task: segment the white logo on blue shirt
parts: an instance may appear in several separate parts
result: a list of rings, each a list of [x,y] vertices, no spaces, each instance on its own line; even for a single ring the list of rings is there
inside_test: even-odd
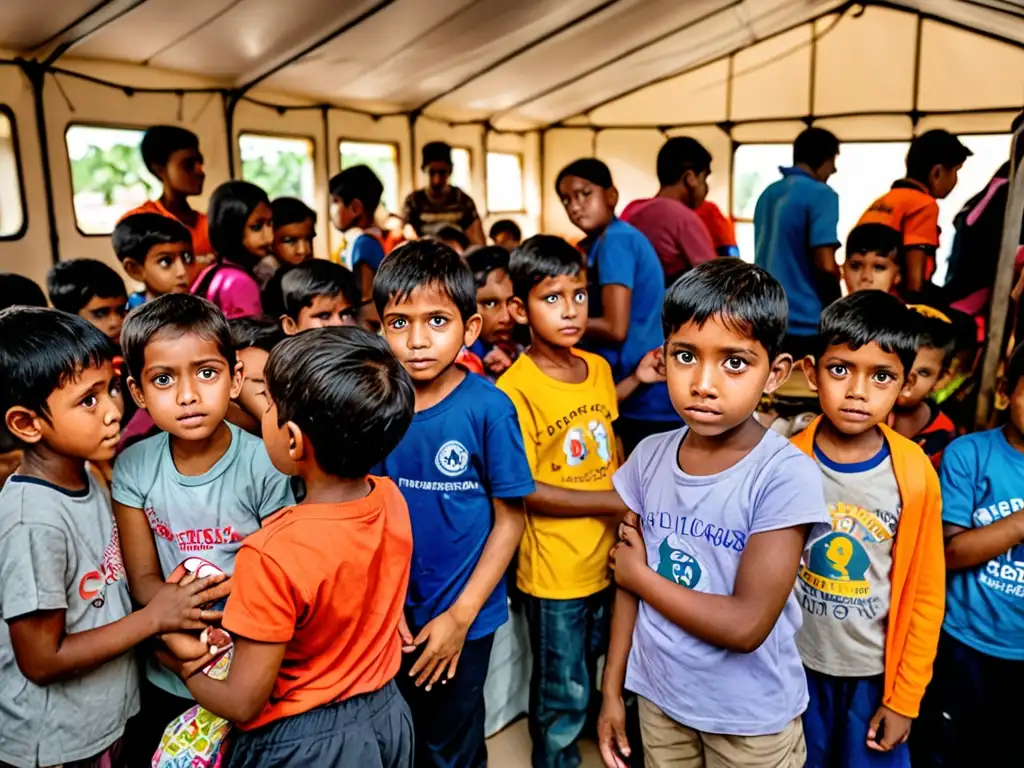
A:
[[[435,465],[440,472],[449,477],[457,477],[465,471],[469,462],[469,453],[463,444],[456,440],[449,440],[442,445],[435,458]]]

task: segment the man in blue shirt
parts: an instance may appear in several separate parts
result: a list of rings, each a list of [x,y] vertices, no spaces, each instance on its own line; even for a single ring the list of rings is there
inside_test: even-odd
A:
[[[831,132],[818,128],[809,128],[801,133],[794,142],[794,166],[780,169],[782,177],[763,192],[757,203],[754,218],[755,244],[755,263],[773,275],[783,285],[789,304],[789,325],[783,348],[797,360],[812,354],[815,347],[814,339],[822,309],[840,296],[840,272],[834,256],[840,243],[837,232],[839,211],[838,196],[826,183],[836,169],[835,160],[839,153],[839,141]]]

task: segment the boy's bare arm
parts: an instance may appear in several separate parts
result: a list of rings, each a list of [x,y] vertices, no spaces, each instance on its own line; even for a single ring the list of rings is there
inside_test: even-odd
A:
[[[906,291],[913,293],[919,293],[924,287],[926,267],[928,260],[928,253],[920,247],[908,247],[904,253],[905,265],[905,281],[903,287]]]
[[[235,723],[245,723],[259,715],[268,701],[283,660],[286,647],[286,643],[265,643],[237,637],[228,675],[224,680],[215,680],[204,674],[195,674],[185,681],[190,691],[200,705],[214,714]],[[180,671],[181,667],[169,654],[158,652],[158,659],[170,668]]]
[[[114,502],[113,507],[118,528],[124,562],[131,594],[137,604],[146,605],[163,585],[164,581],[152,532],[143,510]]]
[[[1024,541],[1024,510],[1020,510],[1002,519],[982,527],[969,529],[954,525],[947,524],[943,526],[946,566],[950,570],[958,570],[972,568],[987,562],[1004,553]]]
[[[603,702],[598,724],[598,743],[605,765],[625,768],[626,763],[619,755],[628,758],[630,751],[626,735],[625,708],[622,698],[625,681],[627,660],[631,649],[632,635],[636,621],[639,602],[636,596],[623,589],[616,589],[611,625],[609,646],[602,681]]]
[[[531,513],[555,517],[610,517],[620,520],[624,517],[628,510],[616,491],[587,491],[562,488],[536,481],[536,490],[524,499]]]

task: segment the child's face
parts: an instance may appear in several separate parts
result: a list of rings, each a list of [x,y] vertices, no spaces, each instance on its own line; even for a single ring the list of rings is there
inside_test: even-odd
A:
[[[205,181],[204,160],[203,155],[196,149],[182,149],[171,154],[161,176],[162,180],[173,190],[185,196],[196,196],[202,194]]]
[[[127,296],[123,296],[111,298],[102,298],[95,295],[77,314],[98,329],[114,343],[119,344],[121,331],[126,313]]]
[[[914,408],[924,400],[932,391],[945,370],[944,363],[945,354],[944,350],[931,347],[920,347],[906,385],[897,400],[897,407],[905,409]]]
[[[274,252],[277,258],[283,263],[291,265],[298,265],[313,257],[313,241],[315,237],[315,222],[311,219],[274,228]]]
[[[513,297],[512,281],[505,269],[495,269],[488,274],[486,284],[477,290],[477,308],[482,320],[480,337],[485,343],[493,345],[502,342],[506,342],[511,339],[514,322],[510,312],[510,304]]]
[[[385,307],[382,322],[386,338],[393,353],[410,375],[415,384],[430,383],[451,367],[462,347],[472,345],[479,333],[481,322],[480,315],[473,315],[464,323],[457,307],[448,294],[437,285],[428,285],[415,289],[405,301],[389,300]]]
[[[348,205],[340,198],[336,196],[331,196],[331,215],[332,223],[338,231],[345,232],[354,227],[362,220],[363,209],[361,201],[353,199]]]
[[[618,194],[614,187],[606,189],[581,178],[572,176],[563,178],[559,186],[559,197],[572,223],[587,235],[601,231],[609,224],[614,216],[614,208],[618,200]]]
[[[938,164],[933,168],[929,178],[929,189],[933,197],[937,199],[944,199],[951,193],[958,183],[958,174],[963,165],[961,164],[951,168],[947,168]]]
[[[267,392],[264,372],[269,353],[262,349],[255,347],[251,347],[237,351],[237,358],[242,367],[242,382],[236,400],[242,409],[258,420],[262,419],[264,413],[269,406],[269,398]]]
[[[357,320],[357,308],[350,304],[343,295],[331,296],[314,296],[311,306],[301,308],[296,319],[286,316],[282,320],[282,327],[286,334],[291,335],[317,328],[327,327],[354,326]]]
[[[511,232],[503,231],[496,234],[494,238],[494,244],[503,248],[504,248],[510,252],[520,245],[520,241]]]
[[[763,345],[737,330],[735,324],[714,315],[701,326],[691,320],[671,334],[666,341],[666,375],[670,398],[675,409],[693,432],[706,437],[720,436],[745,423],[755,411],[763,394],[772,392],[785,382],[791,370],[791,359],[785,354],[772,361]]]
[[[532,288],[524,312],[520,301],[515,301],[513,308],[517,322],[529,323],[533,335],[552,346],[566,348],[574,347],[582,338],[588,318],[588,301],[586,272],[582,270],[576,276],[568,275],[546,278]]]
[[[899,267],[891,256],[873,252],[849,254],[843,266],[843,275],[849,293],[868,290],[880,290],[888,294],[899,281],[900,275]]]
[[[144,264],[140,265],[134,259],[125,259],[124,266],[126,271],[132,279],[145,285],[151,299],[165,294],[188,293],[199,272],[199,267],[195,259],[191,243],[163,243],[152,246],[146,256]]]
[[[180,333],[168,331],[156,335],[146,344],[143,369],[138,377],[129,379],[133,396],[140,407],[146,408],[156,425],[162,430],[179,439],[192,441],[205,439],[214,433],[223,421],[231,400],[238,396],[242,383],[241,367],[237,365],[233,371],[216,343],[193,332]]]
[[[886,352],[873,341],[855,350],[846,345],[828,346],[815,365],[808,357],[804,362],[804,371],[810,385],[818,394],[822,411],[839,432],[852,437],[865,433],[887,419],[905,385],[903,364],[895,353]]]
[[[246,251],[259,259],[273,254],[274,234],[272,215],[272,210],[266,203],[260,202],[253,210],[247,220],[243,233],[242,244]]]

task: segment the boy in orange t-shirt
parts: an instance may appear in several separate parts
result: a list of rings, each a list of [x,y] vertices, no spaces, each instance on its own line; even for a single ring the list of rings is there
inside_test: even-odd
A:
[[[209,661],[209,655],[182,670],[195,701],[213,713],[239,725],[226,766],[339,766],[346,768],[381,765],[411,768],[413,759],[412,717],[394,681],[400,667],[402,646],[399,630],[408,585],[412,550],[411,524],[407,505],[392,480],[368,476],[368,469],[391,453],[412,421],[414,397],[411,379],[390,352],[384,340],[356,327],[319,328],[287,339],[273,349],[264,372],[271,404],[263,417],[263,434],[272,463],[281,471],[303,479],[307,493],[302,503],[279,512],[243,542],[236,559],[232,593],[226,607],[222,625],[234,637],[234,654],[228,676],[222,682],[193,671]]]

